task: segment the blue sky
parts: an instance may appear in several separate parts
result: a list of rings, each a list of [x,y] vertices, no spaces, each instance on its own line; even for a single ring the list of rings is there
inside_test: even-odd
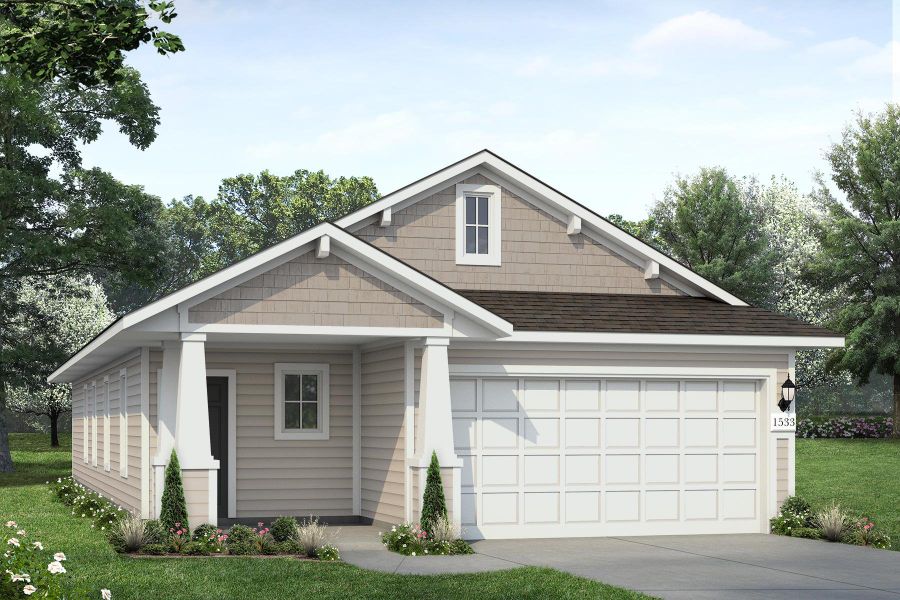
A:
[[[811,187],[813,170],[825,170],[822,152],[857,110],[877,111],[891,94],[891,1],[701,2],[676,0],[661,2],[247,2],[176,0],[179,16],[168,29],[182,36],[187,51],[163,58],[144,48],[128,58],[142,73],[163,113],[157,141],[146,151],[135,150],[113,128],[85,150],[85,164],[103,167],[125,182],[140,184],[166,201],[189,194],[213,196],[222,177],[267,169],[283,175],[300,168],[324,170],[331,175],[370,175],[384,194],[486,146],[602,214],[617,212],[639,218],[678,173],[692,173],[701,166],[722,165],[737,175],[787,175],[804,191]]]

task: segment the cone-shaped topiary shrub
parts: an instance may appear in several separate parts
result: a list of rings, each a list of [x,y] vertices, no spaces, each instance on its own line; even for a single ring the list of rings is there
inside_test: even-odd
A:
[[[160,520],[166,531],[179,528],[189,530],[188,516],[179,460],[173,448],[168,466],[166,466],[164,487],[161,502]]]
[[[447,511],[443,485],[440,472],[440,467],[436,453],[437,452],[433,452],[430,464],[428,468],[423,500],[423,505],[421,517],[421,527],[430,535],[433,523],[439,518],[446,519],[448,515]]]

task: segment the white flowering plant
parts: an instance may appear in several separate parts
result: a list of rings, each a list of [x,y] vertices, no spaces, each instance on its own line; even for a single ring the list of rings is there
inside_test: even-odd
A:
[[[0,598],[37,598],[49,600],[83,600],[92,599],[111,600],[111,591],[105,588],[93,594],[77,586],[69,576],[66,566],[66,555],[62,552],[54,552],[48,548],[39,540],[32,539],[15,521],[7,521],[0,531],[0,551],[3,555],[0,559]]]
[[[127,517],[129,513],[121,507],[116,505],[106,498],[76,482],[72,476],[60,478],[49,484],[52,493],[63,503],[71,507],[73,515],[85,518],[90,518],[93,522],[93,527],[105,532],[112,531],[120,521]]]

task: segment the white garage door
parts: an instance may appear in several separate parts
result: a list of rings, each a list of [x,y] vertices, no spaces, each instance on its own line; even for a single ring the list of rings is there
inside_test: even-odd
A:
[[[760,492],[760,383],[750,380],[703,380],[514,378],[467,377],[451,380],[455,445],[462,462],[462,522],[468,536],[485,538],[762,532]]]

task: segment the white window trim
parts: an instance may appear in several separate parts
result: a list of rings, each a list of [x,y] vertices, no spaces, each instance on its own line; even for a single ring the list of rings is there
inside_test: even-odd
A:
[[[127,406],[128,394],[127,369],[120,370],[119,391],[119,470],[121,477],[128,478],[128,421]]]
[[[494,185],[470,184],[456,184],[456,263],[470,265],[501,266],[501,187]],[[488,197],[489,210],[488,241],[489,252],[485,254],[470,254],[465,252],[465,201],[466,195],[476,194]]]
[[[90,387],[91,395],[91,407],[92,411],[91,418],[91,427],[92,431],[91,438],[91,465],[96,468],[98,465],[98,458],[97,454],[98,450],[98,431],[97,418],[98,414],[96,388],[96,381],[92,382]]]
[[[110,400],[110,388],[109,377],[105,376],[103,381],[104,385],[105,401],[103,415],[103,462],[104,470],[108,472],[111,470],[111,440],[110,425],[111,421]]]
[[[88,465],[89,462],[89,445],[90,427],[88,395],[88,384],[83,384],[83,408],[82,412],[83,455],[83,462]]]
[[[330,394],[329,363],[275,363],[274,368],[274,440],[329,440],[329,412]],[[318,422],[319,427],[316,431],[285,430],[283,426],[284,422],[284,374],[311,374],[313,373],[320,375],[321,379],[319,383]]]

